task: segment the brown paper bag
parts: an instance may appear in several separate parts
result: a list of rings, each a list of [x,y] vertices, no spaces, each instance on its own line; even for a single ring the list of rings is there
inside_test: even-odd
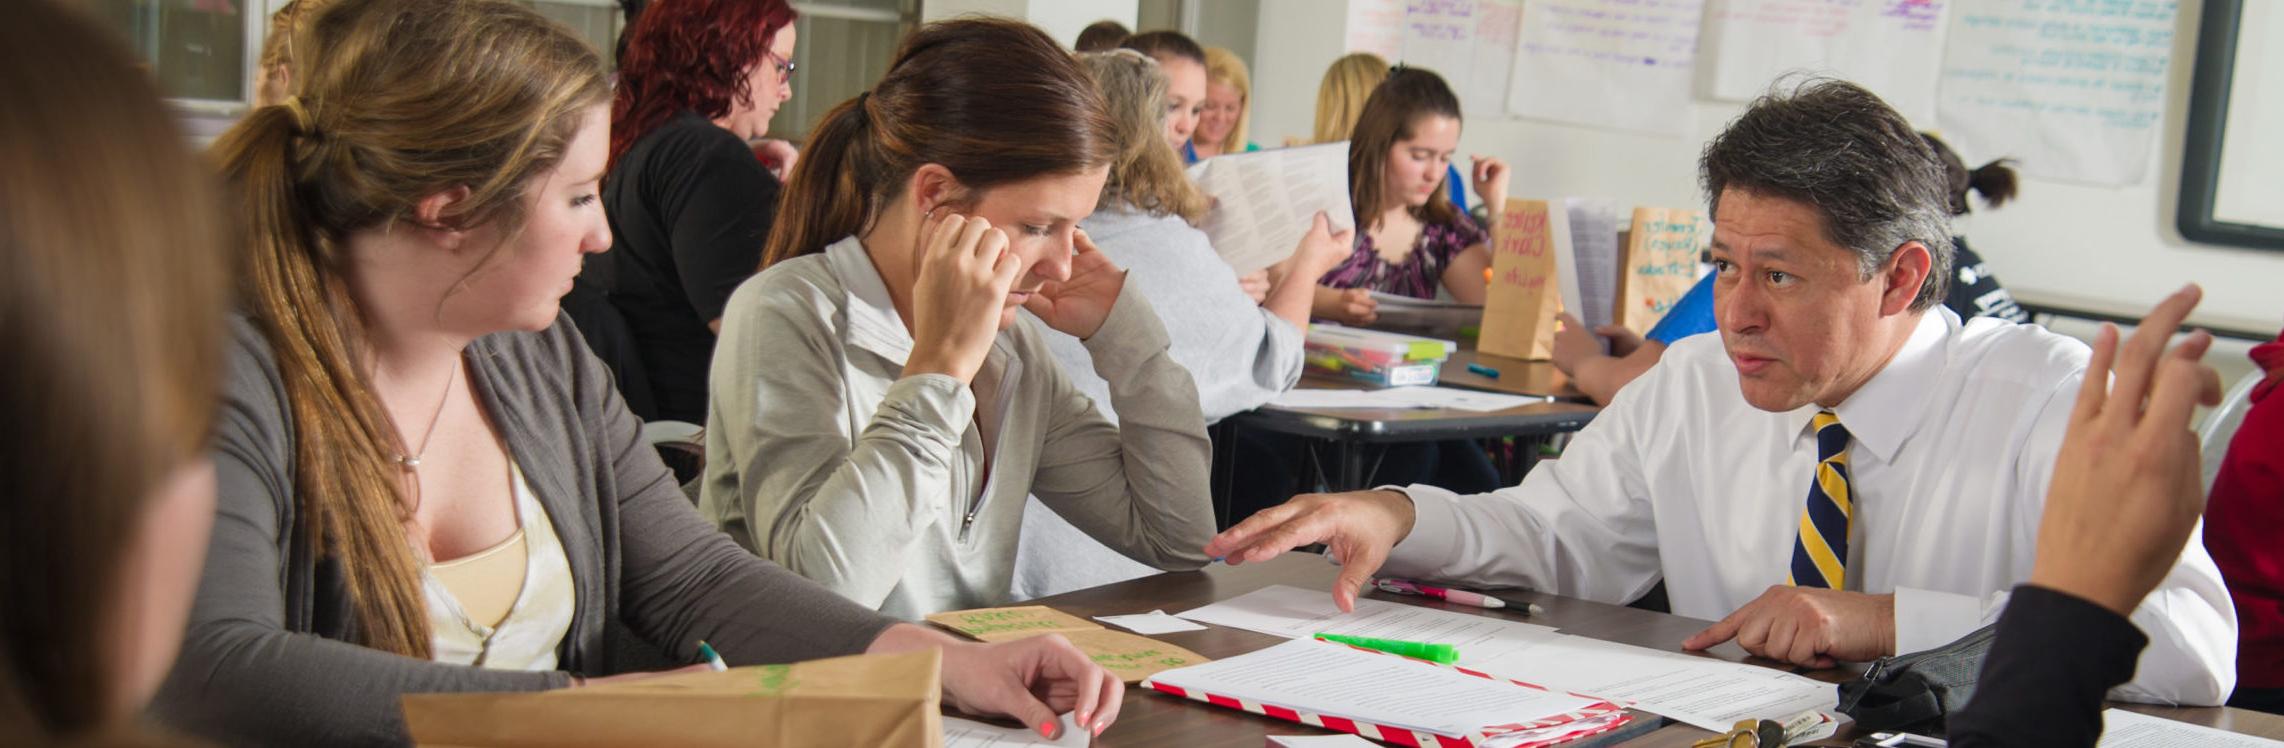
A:
[[[1091,621],[1044,606],[1018,606],[943,612],[925,616],[931,622],[984,641],[998,642],[1051,633],[1063,635],[1095,662],[1128,683],[1137,683],[1163,670],[1208,662],[1212,660],[1182,647],[1130,633],[1108,629]]]
[[[901,654],[852,656],[784,665],[746,667],[536,693],[409,694],[402,698],[406,721],[416,743],[425,746],[468,746],[598,748],[609,746],[813,746],[880,745],[941,747],[943,733],[940,711],[940,651],[931,649]]]
[[[1620,269],[1616,323],[1645,335],[1695,283],[1699,256],[1711,227],[1696,210],[1643,207],[1634,210],[1623,263]]]
[[[1492,274],[1480,329],[1478,349],[1485,353],[1524,359],[1549,359],[1561,296],[1556,282],[1558,230],[1565,222],[1562,206],[1551,206],[1547,201],[1510,198],[1494,223],[1491,238]]]

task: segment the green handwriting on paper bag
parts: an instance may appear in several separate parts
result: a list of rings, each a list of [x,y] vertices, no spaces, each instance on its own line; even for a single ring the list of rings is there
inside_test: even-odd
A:
[[[779,665],[760,666],[754,669],[755,687],[750,695],[763,696],[772,696],[780,694],[797,684],[791,677],[791,665]]]
[[[1036,617],[1035,613],[1024,611],[987,611],[960,616],[957,628],[972,635],[979,635],[1011,631],[1042,630],[1060,630],[1066,626],[1056,621]]]

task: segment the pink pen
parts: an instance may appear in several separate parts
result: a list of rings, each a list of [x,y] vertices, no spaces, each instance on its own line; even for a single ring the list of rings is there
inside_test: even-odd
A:
[[[1396,594],[1423,596],[1439,599],[1447,602],[1491,609],[1505,608],[1506,604],[1502,600],[1473,592],[1436,587],[1399,579],[1383,579],[1375,581],[1375,588]]]

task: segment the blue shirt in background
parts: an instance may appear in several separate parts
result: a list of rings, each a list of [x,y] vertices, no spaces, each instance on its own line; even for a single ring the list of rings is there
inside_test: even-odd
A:
[[[1713,284],[1716,274],[1707,274],[1686,292],[1657,324],[1645,335],[1646,339],[1669,345],[1681,339],[1698,334],[1715,331],[1717,327],[1713,309]]]

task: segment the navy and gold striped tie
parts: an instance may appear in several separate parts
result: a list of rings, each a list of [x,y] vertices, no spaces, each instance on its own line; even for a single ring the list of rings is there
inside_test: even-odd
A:
[[[1832,411],[1821,411],[1812,420],[1818,453],[1816,470],[1800,520],[1788,580],[1793,586],[1844,589],[1853,506],[1847,450],[1850,436]]]

